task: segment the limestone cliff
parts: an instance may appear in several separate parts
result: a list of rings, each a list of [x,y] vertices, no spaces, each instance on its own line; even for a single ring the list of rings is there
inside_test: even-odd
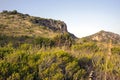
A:
[[[56,31],[64,33],[65,32],[67,32],[67,28],[66,24],[62,21],[50,19],[46,19],[38,17],[33,17],[35,18],[31,18],[31,22],[38,25],[42,26],[47,27],[52,30],[56,32]]]

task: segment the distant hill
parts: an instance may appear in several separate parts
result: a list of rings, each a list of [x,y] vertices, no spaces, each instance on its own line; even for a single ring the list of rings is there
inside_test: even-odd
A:
[[[112,41],[112,42],[116,44],[120,44],[120,35],[112,32],[102,30],[92,35],[85,37],[83,37],[87,40],[101,42],[107,42],[108,43],[111,39]]]
[[[63,21],[50,19],[46,19],[44,18],[31,16],[27,14],[23,14],[16,11],[17,10],[11,11],[6,11],[6,10],[0,13],[0,34],[12,36],[30,36],[34,37],[32,36],[38,37],[40,36],[50,38],[54,37],[59,34],[62,34],[67,33],[74,37],[76,37],[67,31],[67,26]]]

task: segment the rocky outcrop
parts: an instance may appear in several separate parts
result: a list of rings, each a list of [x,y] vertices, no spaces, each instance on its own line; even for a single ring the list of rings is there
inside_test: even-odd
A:
[[[67,31],[67,26],[64,22],[59,20],[49,19],[38,17],[31,16],[27,14],[20,13],[15,10],[13,11],[9,11],[5,10],[2,12],[0,12],[0,34],[16,36],[31,36],[38,37],[40,36],[45,37],[49,37],[51,38],[56,36],[57,35],[66,34],[66,33],[70,35],[72,38],[76,38],[77,37]]]
[[[51,30],[55,32],[63,33],[67,33],[73,38],[76,39],[77,37],[73,34],[69,32],[68,33],[67,27],[67,26],[63,21],[51,19],[47,19],[38,17],[31,17],[30,21],[34,24],[38,24],[36,25],[42,26]]]
[[[102,42],[109,42],[110,39],[111,41],[112,39],[113,43],[117,43],[118,44],[119,43],[120,45],[120,35],[118,34],[117,34],[110,32],[102,30],[101,31],[97,33],[90,36],[88,37],[92,39],[91,40]]]
[[[37,17],[29,16],[28,14],[24,14],[20,13],[15,10],[11,11],[3,10],[5,11],[1,12],[1,15],[4,16],[17,15],[21,17],[22,18],[27,19],[28,18],[33,24],[37,24],[37,25],[45,27],[52,30],[52,31],[57,32],[62,32],[63,33],[68,32],[67,29],[67,25],[62,21],[58,20],[48,19]]]
[[[56,31],[64,33],[67,32],[67,28],[66,24],[62,21],[50,19],[46,19],[38,17],[33,17],[35,18],[31,18],[31,22],[38,25],[46,27],[56,32]]]

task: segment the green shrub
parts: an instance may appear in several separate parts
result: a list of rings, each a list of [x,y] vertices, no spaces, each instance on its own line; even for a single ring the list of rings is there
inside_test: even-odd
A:
[[[113,47],[112,49],[112,53],[115,54],[119,54],[120,56],[120,47]]]

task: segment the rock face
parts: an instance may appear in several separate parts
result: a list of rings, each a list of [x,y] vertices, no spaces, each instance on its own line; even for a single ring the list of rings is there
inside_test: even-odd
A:
[[[62,32],[63,33],[68,32],[67,29],[67,28],[66,24],[62,21],[50,19],[45,19],[37,17],[35,17],[31,19],[31,22],[38,25],[46,27],[56,32],[57,31]]]
[[[120,35],[118,34],[116,34],[114,33],[101,30],[101,31],[97,33],[90,36],[88,37],[92,39],[91,40],[102,42],[109,42],[107,41],[112,40],[114,44],[115,43],[119,43],[120,45]]]

